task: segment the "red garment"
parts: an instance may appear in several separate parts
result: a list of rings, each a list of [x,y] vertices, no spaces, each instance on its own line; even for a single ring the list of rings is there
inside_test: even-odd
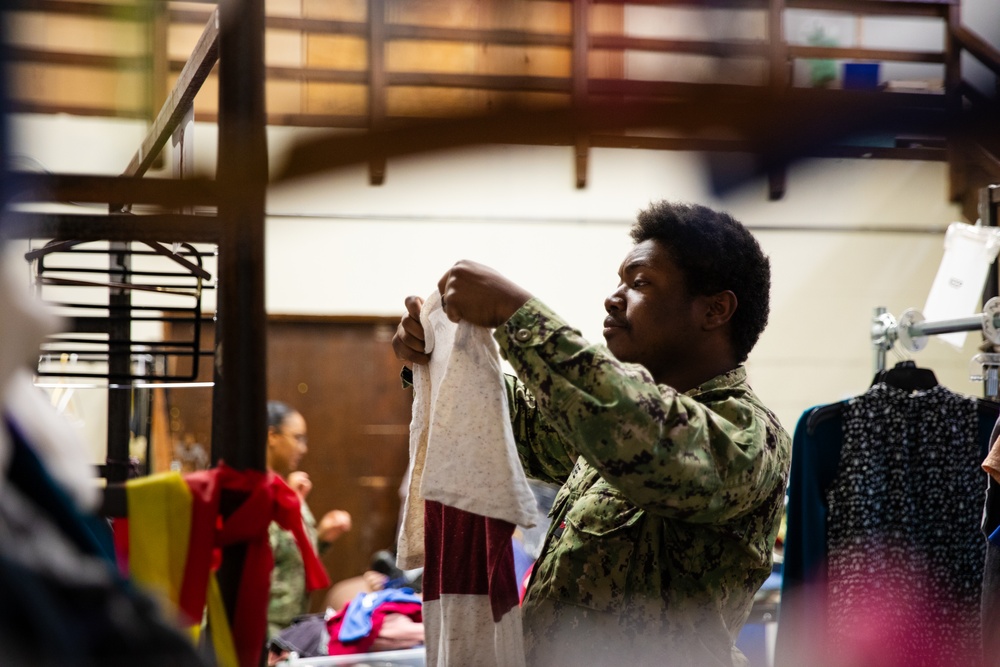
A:
[[[425,624],[427,631],[427,666],[473,663],[483,666],[524,665],[524,655],[518,592],[511,539],[515,526],[505,521],[478,515],[434,501],[425,500],[425,567],[423,573],[423,593]]]
[[[195,623],[200,622],[206,605],[209,577],[220,564],[222,547],[245,543],[246,549],[235,608],[227,610],[240,665],[257,667],[266,635],[266,620],[273,558],[268,537],[268,526],[273,520],[293,534],[303,557],[307,590],[311,591],[329,586],[329,579],[304,528],[298,495],[277,475],[270,471],[236,470],[221,463],[215,468],[185,475],[184,479],[192,496],[190,533],[179,603],[180,611]],[[225,520],[220,514],[220,501],[223,490],[245,495],[243,502]],[[116,522],[115,542],[123,563],[127,561],[127,521]]]
[[[355,642],[343,643],[339,641],[338,635],[349,605],[347,605],[328,620],[327,625],[330,640],[328,648],[328,655],[362,654],[370,652],[372,645],[378,637],[386,616],[393,613],[403,614],[416,622],[422,622],[422,604],[415,602],[385,601],[373,610],[371,619],[372,629],[369,634]]]
[[[266,619],[273,559],[268,538],[268,527],[272,520],[293,533],[303,557],[307,590],[312,591],[329,585],[329,579],[305,531],[298,496],[279,476],[270,471],[235,470],[221,463],[214,469],[189,474],[184,477],[193,495],[192,524],[187,563],[181,593],[181,607],[186,613],[197,608],[199,616],[204,606],[214,549],[241,543],[247,544],[235,608],[228,610],[231,621],[233,638],[241,665],[256,666],[266,637]],[[224,519],[219,515],[219,502],[222,490],[248,493],[247,497],[231,515]]]

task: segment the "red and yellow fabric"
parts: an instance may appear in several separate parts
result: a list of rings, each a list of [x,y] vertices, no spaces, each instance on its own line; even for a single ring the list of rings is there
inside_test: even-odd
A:
[[[268,526],[272,520],[293,534],[303,556],[308,591],[329,586],[329,581],[302,524],[298,495],[278,476],[270,472],[238,471],[221,463],[217,468],[182,476],[174,472],[127,482],[129,514],[128,543],[130,571],[135,579],[175,605],[197,633],[207,603],[216,652],[220,665],[257,665],[266,635],[266,616],[270,576],[273,562],[268,540]],[[235,607],[226,614],[213,572],[217,567],[221,548],[237,544],[247,545]],[[224,490],[245,498],[227,518],[220,515],[220,500]]]

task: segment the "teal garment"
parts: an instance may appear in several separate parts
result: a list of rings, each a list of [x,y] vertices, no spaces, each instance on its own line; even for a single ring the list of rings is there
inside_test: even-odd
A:
[[[591,345],[541,302],[531,299],[494,333],[502,352],[519,377],[508,379],[509,402],[520,459],[529,475],[562,485],[549,514],[553,521],[524,599],[523,621],[529,665],[726,665],[746,663],[734,642],[749,613],[754,594],[771,572],[773,547],[780,524],[790,461],[790,437],[748,386],[742,365],[683,394],[655,382],[643,366],[619,362],[604,346]]]

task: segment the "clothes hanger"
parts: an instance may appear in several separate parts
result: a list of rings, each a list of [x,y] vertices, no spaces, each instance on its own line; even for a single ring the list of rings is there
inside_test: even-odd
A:
[[[937,378],[931,369],[917,367],[913,360],[905,360],[897,363],[893,368],[880,371],[873,377],[872,386],[881,382],[890,386],[908,391],[926,390],[938,386]],[[848,401],[842,401],[814,408],[807,419],[806,427],[808,435],[813,435],[818,426],[829,419],[840,416]],[[987,405],[979,407],[982,410],[997,409]]]
[[[846,400],[814,408],[809,414],[806,425],[808,435],[813,435],[817,427],[824,422],[832,418],[839,418],[847,404]]]
[[[167,257],[186,269],[193,275],[204,280],[211,280],[212,276],[209,272],[199,265],[191,262],[184,257],[175,249],[168,248],[161,243],[153,241],[139,241],[158,254]],[[40,248],[25,253],[25,259],[30,262],[39,259],[56,252],[68,252],[78,245],[89,242],[82,240],[68,240],[64,241],[52,241]],[[188,250],[194,251],[193,247],[186,243],[181,245]]]
[[[938,386],[938,382],[934,372],[930,369],[918,367],[912,360],[905,360],[898,363],[891,369],[886,369],[877,373],[873,379],[872,385],[883,382],[892,387],[909,391],[926,390]]]

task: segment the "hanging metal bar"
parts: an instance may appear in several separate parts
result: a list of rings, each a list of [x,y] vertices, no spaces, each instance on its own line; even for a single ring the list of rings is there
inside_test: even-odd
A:
[[[1000,330],[1000,300],[992,299],[985,304],[983,313],[963,318],[929,321],[913,321],[922,317],[916,311],[908,310],[898,321],[883,307],[876,307],[872,323],[871,336],[874,352],[874,369],[876,373],[886,368],[886,353],[900,340],[907,342],[906,347],[912,351],[921,350],[926,343],[926,336],[957,332],[982,330],[987,339],[995,338],[996,332]]]

